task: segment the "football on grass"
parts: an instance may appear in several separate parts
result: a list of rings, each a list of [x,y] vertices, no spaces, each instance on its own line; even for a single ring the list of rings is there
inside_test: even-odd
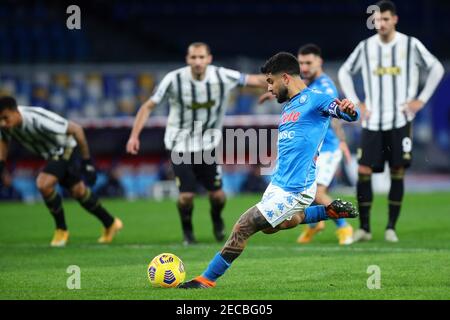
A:
[[[148,267],[148,277],[152,286],[157,287],[162,287],[166,288],[175,287],[184,281],[186,275],[184,265],[180,258],[173,254],[169,253],[163,253],[153,258]]]

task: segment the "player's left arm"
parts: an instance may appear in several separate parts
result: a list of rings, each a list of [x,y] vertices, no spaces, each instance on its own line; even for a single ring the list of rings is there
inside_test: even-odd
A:
[[[349,122],[353,122],[359,120],[359,112],[354,104],[349,99],[344,99],[340,100],[336,98],[335,99],[329,98],[331,99],[325,99],[319,106],[322,111],[331,116],[335,118],[341,119]]]
[[[69,121],[67,130],[67,134],[73,136],[77,143],[80,148],[82,159],[82,171],[86,178],[87,182],[91,185],[95,183],[97,177],[95,168],[92,162],[90,157],[90,153],[88,144],[84,130],[80,125],[72,121]]]
[[[410,112],[414,114],[421,110],[427,102],[430,99],[443,76],[445,71],[443,66],[437,58],[429,52],[425,46],[417,39],[414,38],[413,45],[415,51],[415,57],[417,64],[425,69],[428,73],[427,79],[425,81],[425,85],[422,91],[416,99],[406,102],[404,106],[405,110]]]
[[[69,121],[67,130],[67,134],[73,136],[77,143],[80,148],[80,151],[83,159],[90,159],[90,153],[89,148],[85,134],[84,129],[78,124],[72,121]]]

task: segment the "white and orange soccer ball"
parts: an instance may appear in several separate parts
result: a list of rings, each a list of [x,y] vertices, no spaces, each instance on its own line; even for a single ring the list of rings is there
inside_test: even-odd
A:
[[[169,253],[163,253],[153,258],[153,259],[148,266],[148,277],[151,284],[155,287],[162,287],[166,288],[175,287],[184,281],[186,275],[184,265],[180,258],[173,254]]]

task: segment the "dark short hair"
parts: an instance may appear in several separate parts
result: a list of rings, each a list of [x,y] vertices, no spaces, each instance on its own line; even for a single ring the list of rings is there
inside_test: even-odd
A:
[[[387,0],[383,0],[376,3],[376,5],[380,8],[380,12],[382,13],[388,11],[389,11],[393,14],[391,15],[395,15],[397,14],[396,5],[391,1]]]
[[[0,96],[0,112],[1,112],[7,109],[12,110],[16,110],[18,106],[16,101],[13,97],[9,96]]]
[[[305,55],[312,54],[320,57],[322,56],[322,52],[320,47],[318,45],[311,43],[304,45],[298,49],[298,55]]]
[[[194,42],[192,43],[188,46],[187,53],[189,53],[189,48],[192,47],[205,47],[207,51],[208,55],[211,54],[211,50],[209,45],[203,42]]]
[[[286,73],[292,75],[300,75],[300,68],[296,57],[290,53],[286,52],[279,52],[273,56],[268,60],[265,63],[261,68],[261,72],[265,74],[270,74]]]

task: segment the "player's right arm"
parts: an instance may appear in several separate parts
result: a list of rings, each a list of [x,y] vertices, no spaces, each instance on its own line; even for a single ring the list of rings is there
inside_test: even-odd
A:
[[[361,70],[362,66],[364,50],[364,42],[360,42],[341,67],[338,72],[338,77],[341,88],[345,96],[356,104],[360,106],[362,112],[364,113],[365,117],[369,117],[369,110],[367,110],[365,103],[360,100],[355,90],[352,76],[359,72]]]
[[[140,108],[136,116],[130,136],[126,146],[126,152],[135,155],[139,152],[140,144],[139,137],[142,130],[151,113],[156,106],[160,103],[169,91],[172,85],[173,73],[168,73],[163,79],[155,92]]]
[[[149,99],[141,106],[136,116],[131,133],[129,139],[127,143],[126,149],[128,153],[135,155],[138,153],[140,146],[139,137],[142,130],[152,111],[156,107],[156,103],[153,100]]]

